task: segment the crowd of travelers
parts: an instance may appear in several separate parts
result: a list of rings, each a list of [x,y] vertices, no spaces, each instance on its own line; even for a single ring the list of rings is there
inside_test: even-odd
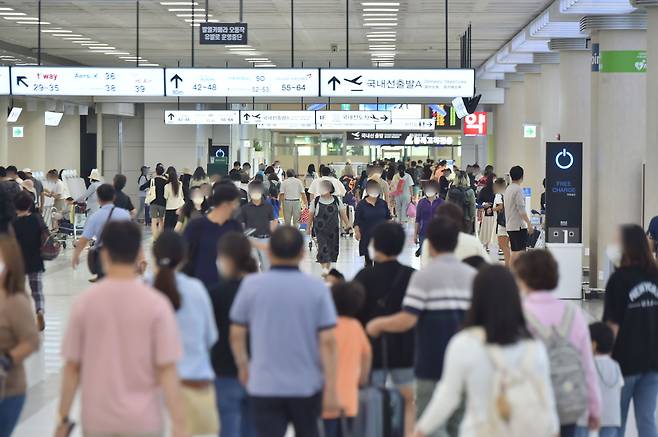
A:
[[[48,171],[45,182],[36,180],[29,169],[0,168],[0,437],[11,436],[26,401],[25,360],[40,347],[40,330],[45,329],[43,288],[44,250],[50,230],[43,217],[49,204],[85,204],[89,216],[72,253],[72,266],[78,269],[84,254],[94,282],[71,306],[61,349],[64,363],[54,436],[67,437],[78,421],[84,435],[134,437],[216,435],[223,437],[284,437],[291,427],[297,437],[521,437],[624,436],[632,400],[639,437],[655,437],[658,384],[658,267],[655,256],[658,220],[652,221],[648,234],[637,224],[621,225],[606,252],[616,268],[607,282],[602,321],[594,321],[578,304],[558,299],[554,293],[560,282],[559,264],[548,249],[528,249],[533,226],[523,191],[524,169],[516,165],[502,178],[488,165],[481,174],[478,164],[460,170],[444,161],[404,162],[386,158],[367,165],[309,166],[306,175],[283,169],[278,160],[270,166],[236,162],[226,176],[208,175],[203,168],[141,167],[137,208],[124,192],[128,179],[118,174],[108,184],[97,169],[90,173],[86,193],[75,200],[62,188],[57,170]],[[335,269],[346,238],[357,240],[364,267],[351,279]],[[419,271],[401,262],[407,249],[423,259]],[[323,276],[304,272],[310,248]],[[81,417],[71,415],[77,392],[80,396]]]

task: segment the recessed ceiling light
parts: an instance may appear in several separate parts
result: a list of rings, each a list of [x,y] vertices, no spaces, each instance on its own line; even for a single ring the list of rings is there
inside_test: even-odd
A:
[[[249,48],[245,47],[243,48],[229,48],[229,51],[254,51],[257,49],[253,48]]]
[[[269,58],[245,58],[245,61],[254,62],[254,61],[256,62],[265,61],[269,61]]]
[[[198,5],[198,2],[188,1],[163,1],[165,2],[160,2],[161,5],[166,6],[190,6],[194,5],[194,6]]]
[[[398,20],[397,16],[396,18],[364,18],[364,21],[396,21]]]
[[[369,35],[388,34],[396,34],[396,31],[394,30],[388,30],[386,31],[369,31],[371,32],[367,34]]]
[[[145,67],[159,67],[160,65],[156,63],[141,63],[140,61],[139,65]]]
[[[366,17],[395,17],[398,15],[394,13],[364,13],[363,16]]]
[[[170,12],[204,12],[205,10],[205,8],[171,8],[167,10]]]
[[[72,37],[67,35],[67,37],[62,38],[65,40],[70,40],[73,42],[87,42],[91,41],[91,38],[83,37]]]
[[[232,48],[249,48],[252,46],[248,45],[226,45],[223,47],[231,49]]]
[[[51,36],[58,37],[80,37],[83,35],[77,34],[54,34]]]
[[[362,2],[361,5],[364,6],[400,6],[400,3],[398,2]]]
[[[103,52],[104,54],[109,55],[130,55],[130,53],[128,52],[110,51],[106,51],[108,52]]]
[[[206,16],[205,13],[184,13],[180,14],[176,14],[177,17],[204,17]],[[207,16],[212,17],[212,13]]]
[[[365,8],[364,7],[363,12],[399,12],[399,9],[395,8]]]
[[[371,50],[393,50],[397,47],[394,45],[375,45],[377,46],[370,45],[369,48]]]
[[[24,16],[27,14],[20,12],[0,12],[0,16]]]
[[[113,50],[117,49],[115,47],[103,46],[90,46],[92,47],[88,47],[88,49],[93,50]]]
[[[373,43],[374,42],[396,42],[396,39],[394,38],[374,38],[369,39],[369,42]]]
[[[15,20],[32,21],[37,21],[40,19],[33,17],[22,17],[24,16],[19,17],[6,16],[2,17],[6,20],[12,20],[17,21]]]
[[[138,60],[139,64],[146,63],[147,63],[150,61],[143,59]],[[133,62],[133,63],[137,61],[137,59],[125,59],[125,62]]]
[[[73,32],[69,30],[55,29],[45,29],[40,31],[43,33],[71,33]]]
[[[99,43],[95,42],[94,42],[88,41],[90,42],[80,42],[79,44],[83,46],[99,46]]]
[[[368,22],[364,23],[364,26],[379,27],[384,27],[397,26],[397,23],[395,22]]]
[[[15,9],[8,7],[0,7],[0,11],[12,11]]]
[[[274,64],[254,64],[254,67],[259,68],[273,68],[277,66]]]
[[[38,24],[45,25],[49,25],[52,23],[43,21],[42,22],[36,21],[18,21],[20,22],[16,22],[16,24],[19,24],[24,25],[22,24],[31,25],[40,25]]]

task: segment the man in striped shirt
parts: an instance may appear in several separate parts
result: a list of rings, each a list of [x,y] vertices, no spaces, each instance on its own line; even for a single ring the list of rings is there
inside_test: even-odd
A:
[[[430,254],[433,259],[427,266],[413,275],[409,284],[403,304],[403,310],[395,315],[373,319],[367,326],[368,334],[375,338],[386,333],[404,332],[415,327],[416,333],[416,351],[415,364],[417,411],[422,412],[429,403],[435,387],[441,377],[445,351],[452,336],[461,328],[465,314],[469,307],[472,293],[472,283],[476,273],[474,269],[458,260],[453,254],[457,245],[460,229],[458,224],[448,217],[437,217],[429,224],[426,237],[429,241]],[[449,422],[446,429],[441,429],[431,436],[457,436],[461,414],[457,414]]]

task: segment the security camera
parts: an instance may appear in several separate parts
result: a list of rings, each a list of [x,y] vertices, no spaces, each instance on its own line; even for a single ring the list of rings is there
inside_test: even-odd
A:
[[[338,51],[338,44],[331,44],[330,47],[330,51],[333,53],[337,53]]]

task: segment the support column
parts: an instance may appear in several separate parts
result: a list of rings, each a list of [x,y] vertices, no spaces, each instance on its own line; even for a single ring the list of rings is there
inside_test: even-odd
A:
[[[645,204],[644,215],[645,228],[648,226],[650,219],[654,216],[658,215],[658,197],[654,191],[658,184],[658,123],[655,122],[658,116],[658,73],[658,0],[655,6],[647,7],[647,57],[648,67],[646,75],[647,87],[647,96],[651,96],[647,100],[647,109],[646,114],[647,120],[651,121],[647,123],[646,154],[646,166],[645,193],[644,200]]]
[[[11,125],[10,127],[7,121],[7,113],[6,109],[9,104],[9,97],[0,97],[0,162],[4,163],[8,163],[8,147],[9,141],[10,131]]]
[[[642,166],[646,157],[647,88],[646,83],[646,73],[629,68],[627,59],[618,51],[646,51],[646,19],[641,13],[624,16],[584,17],[580,26],[591,32],[592,42],[598,43],[602,62],[601,71],[592,73],[592,118],[591,129],[593,149],[591,191],[593,211],[598,216],[593,218],[591,231],[593,238],[592,249],[596,248],[596,255],[593,251],[590,256],[598,258],[590,261],[598,269],[591,272],[593,287],[602,288],[610,273],[610,264],[605,255],[605,247],[612,242],[618,226],[625,223],[640,223],[642,218]]]

